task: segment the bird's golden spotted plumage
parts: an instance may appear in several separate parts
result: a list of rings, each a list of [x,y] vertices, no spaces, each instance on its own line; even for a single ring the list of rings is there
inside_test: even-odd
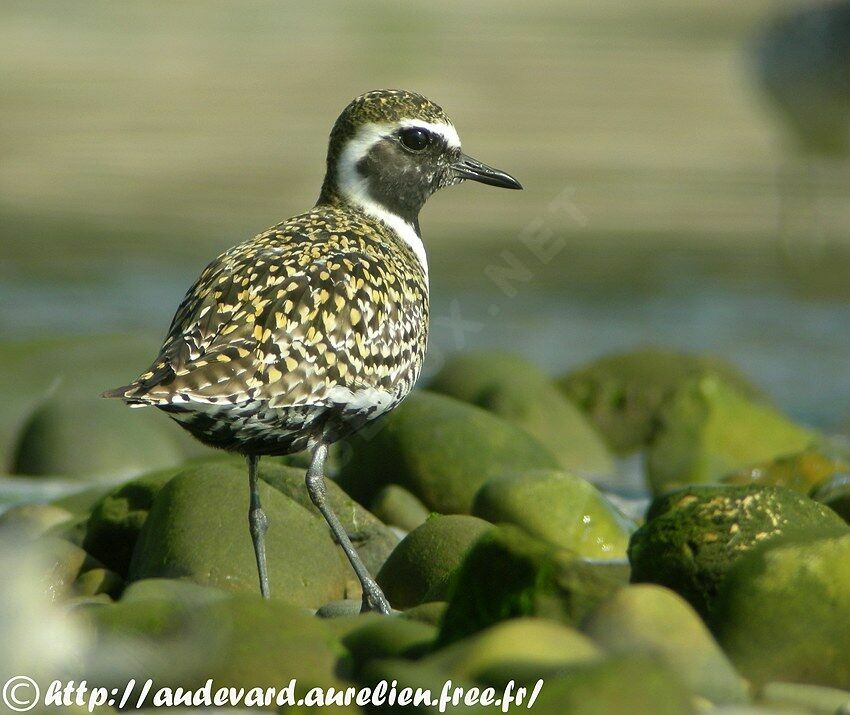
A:
[[[260,505],[257,468],[259,456],[286,454],[310,448],[311,463],[305,479],[308,492],[353,566],[363,588],[363,608],[390,612],[385,596],[363,566],[349,538],[326,501],[323,477],[327,446],[395,407],[414,386],[424,359],[428,326],[428,282],[425,252],[419,232],[418,213],[432,192],[468,179],[509,188],[521,188],[514,178],[463,155],[457,133],[441,108],[418,94],[395,90],[379,90],[356,97],[337,119],[330,137],[325,180],[316,206],[224,252],[206,267],[180,304],[154,365],[128,385],[105,393],[135,406],[156,406],[206,443],[247,455],[250,490],[249,521],[263,596],[269,595],[264,536],[267,521]]]
[[[188,418],[184,425],[207,442],[235,449],[244,437],[263,438],[262,453],[284,453],[306,445],[306,438],[323,420],[336,438],[392,407],[409,391],[419,374],[426,347],[428,315],[428,290],[424,272],[412,251],[382,223],[361,212],[328,206],[294,217],[223,253],[207,266],[179,308],[160,353],[153,366],[123,391],[125,399],[163,407],[176,417],[198,409],[202,415],[194,429]],[[232,423],[221,413],[243,405],[242,415]],[[276,426],[269,410],[281,411]],[[308,415],[309,430],[297,424]],[[285,413],[290,407],[295,420],[288,419]]]

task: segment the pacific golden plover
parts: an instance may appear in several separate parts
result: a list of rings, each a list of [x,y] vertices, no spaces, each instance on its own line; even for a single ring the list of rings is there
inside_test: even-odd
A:
[[[419,375],[426,347],[429,308],[428,269],[418,221],[419,210],[434,191],[469,179],[504,188],[522,188],[514,178],[462,154],[457,131],[441,108],[421,95],[399,90],[376,90],[357,97],[341,113],[330,134],[326,174],[317,205],[222,253],[206,267],[180,304],[163,345],[151,368],[130,384],[104,393],[134,406],[156,406],[204,443],[243,454],[247,457],[250,492],[249,521],[263,597],[269,596],[264,537],[268,525],[258,493],[258,460],[261,455],[284,455],[307,449],[312,453],[305,483],[310,496],[344,550],[363,587],[363,610],[391,611],[387,600],[360,560],[340,522],[325,500],[324,468],[328,446],[392,409],[409,393]]]

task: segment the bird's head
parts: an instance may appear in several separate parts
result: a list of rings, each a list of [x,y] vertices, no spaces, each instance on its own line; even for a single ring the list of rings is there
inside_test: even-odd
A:
[[[415,226],[418,214],[428,197],[440,188],[469,180],[505,188],[522,189],[518,181],[506,173],[488,166],[464,154],[457,131],[441,107],[419,94],[401,90],[375,90],[356,97],[343,111],[331,131],[327,162],[327,172],[320,201],[343,200],[378,216],[388,212]]]

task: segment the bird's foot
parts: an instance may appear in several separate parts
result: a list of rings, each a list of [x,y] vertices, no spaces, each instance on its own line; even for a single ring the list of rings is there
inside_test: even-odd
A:
[[[363,590],[361,613],[376,612],[385,615],[391,615],[392,609],[388,601],[380,588],[375,581],[369,579],[362,584]]]

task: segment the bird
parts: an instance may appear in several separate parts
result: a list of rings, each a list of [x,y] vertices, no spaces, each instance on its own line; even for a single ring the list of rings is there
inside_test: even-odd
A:
[[[248,523],[256,560],[261,596],[270,598],[265,542],[268,521],[258,491],[259,458],[308,451],[309,460],[305,478],[307,492],[345,554],[362,587],[361,611],[393,612],[385,596],[360,559],[326,495],[325,468],[329,445],[348,437],[396,407],[410,393],[420,373],[427,346],[429,311],[429,271],[418,216],[427,199],[437,190],[469,180],[507,189],[523,188],[513,176],[465,155],[455,126],[440,106],[414,91],[380,89],[353,98],[338,117],[329,136],[325,176],[314,208],[292,217],[221,253],[203,270],[178,307],[160,351],[150,368],[129,384],[102,393],[134,407],[157,407],[205,444],[243,455],[247,463],[249,494]]]

